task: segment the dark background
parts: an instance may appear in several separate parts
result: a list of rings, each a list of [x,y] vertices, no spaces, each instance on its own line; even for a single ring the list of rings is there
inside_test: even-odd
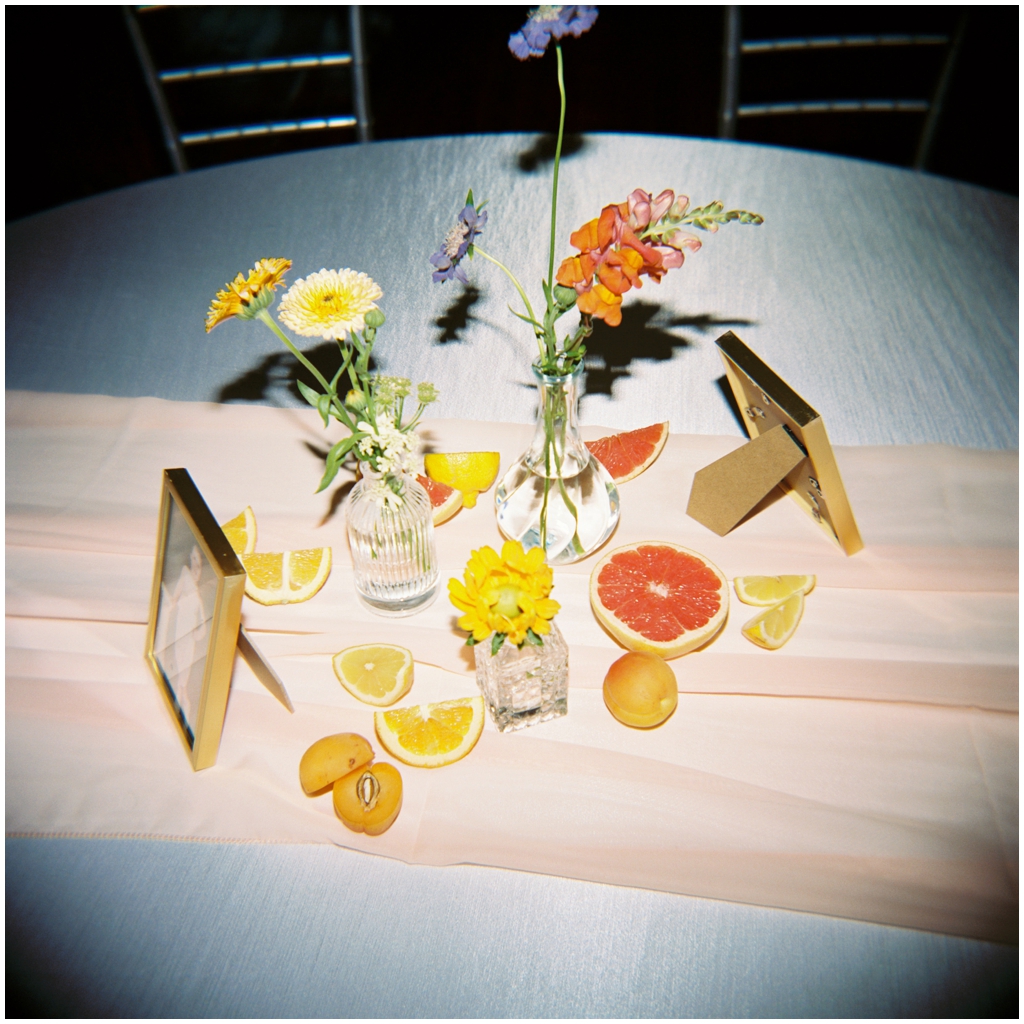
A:
[[[5,8],[7,51],[7,221],[97,193],[172,173],[157,119],[119,7],[22,7]],[[524,20],[526,7],[422,7],[363,8],[374,140],[486,132],[556,130],[557,106],[553,56],[521,63],[507,51],[507,38]],[[723,7],[605,7],[589,34],[565,41],[569,132],[608,131],[716,137],[722,67]],[[952,33],[966,9],[966,34],[928,170],[1016,195],[1018,191],[1018,11],[1016,7],[763,7],[742,9],[744,38],[877,33]],[[347,7],[161,8],[139,14],[159,67],[348,48]],[[740,99],[744,103],[807,99],[927,97],[943,57],[939,46],[863,51],[743,58]],[[351,112],[349,72],[343,69],[238,77],[211,93],[194,84],[168,91],[182,130],[217,126],[203,121],[216,103],[235,103],[242,122]],[[738,139],[824,151],[909,166],[923,121],[921,114],[858,114],[740,119]],[[353,140],[354,132],[342,129],[258,141],[205,144],[186,149],[192,167]],[[215,57],[207,44],[216,34],[226,38],[225,56]],[[39,40],[46,40],[46,59],[40,59]]]

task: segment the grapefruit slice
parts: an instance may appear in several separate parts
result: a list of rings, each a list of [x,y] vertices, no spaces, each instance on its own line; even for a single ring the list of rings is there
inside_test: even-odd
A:
[[[678,657],[703,645],[720,631],[727,617],[729,601],[728,581],[719,569],[700,554],[670,542],[650,541],[618,548],[599,561],[591,574],[590,595],[592,608],[600,624],[621,644],[630,650],[655,654],[665,659]]]
[[[461,491],[421,474],[416,476],[417,481],[426,491],[431,501],[434,525],[438,526],[454,516],[463,507],[463,495]]]
[[[586,442],[586,446],[608,471],[616,484],[631,480],[646,470],[659,456],[666,442],[669,432],[669,423],[667,421],[635,430],[608,436],[592,442]]]

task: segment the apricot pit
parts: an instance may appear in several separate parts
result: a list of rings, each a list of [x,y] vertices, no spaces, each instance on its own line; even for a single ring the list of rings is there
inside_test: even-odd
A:
[[[333,801],[336,814],[349,829],[356,832],[365,832],[369,835],[379,835],[386,831],[396,819],[402,807],[402,780],[399,771],[390,764],[382,763],[355,769],[335,782],[333,790]]]

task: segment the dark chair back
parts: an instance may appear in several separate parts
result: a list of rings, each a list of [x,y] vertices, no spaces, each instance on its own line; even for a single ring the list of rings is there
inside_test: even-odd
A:
[[[369,141],[371,132],[360,7],[213,7],[132,6],[123,8],[135,49],[160,120],[166,148],[176,171],[280,152],[351,141]]]
[[[968,12],[952,7],[781,8],[727,6],[726,10],[719,137],[821,150],[925,169],[967,23]]]

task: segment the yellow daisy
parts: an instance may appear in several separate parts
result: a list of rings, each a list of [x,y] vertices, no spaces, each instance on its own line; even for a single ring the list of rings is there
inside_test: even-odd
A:
[[[225,290],[218,291],[207,314],[205,326],[207,334],[220,323],[234,316],[250,318],[257,308],[265,308],[269,303],[271,294],[282,281],[284,274],[291,268],[291,261],[283,258],[260,259],[245,278],[240,272],[233,281],[226,284]]]
[[[464,614],[458,621],[459,627],[470,633],[474,641],[481,642],[493,633],[505,634],[511,643],[521,646],[530,630],[539,636],[550,632],[550,621],[560,609],[560,604],[549,597],[553,584],[552,570],[544,561],[544,550],[538,547],[525,551],[519,541],[508,541],[503,546],[500,556],[488,545],[472,553],[464,574],[464,582],[451,578],[448,585],[451,602]]]
[[[304,336],[341,340],[347,333],[363,330],[366,314],[377,307],[374,301],[382,296],[382,290],[368,275],[348,269],[339,270],[322,270],[303,279],[297,280],[283,297],[278,312],[280,320],[297,333]]]

